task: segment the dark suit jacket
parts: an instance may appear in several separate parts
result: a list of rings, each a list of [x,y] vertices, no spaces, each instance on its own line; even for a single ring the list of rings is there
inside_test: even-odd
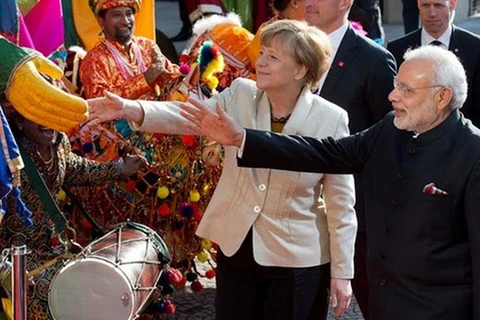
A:
[[[392,106],[388,99],[388,95],[393,89],[393,79],[396,74],[396,64],[392,55],[382,47],[364,36],[357,34],[353,29],[349,27],[337,51],[321,91],[320,96],[340,106],[348,112],[350,133],[355,133],[363,130],[376,123],[392,110]],[[355,183],[357,199],[355,207],[357,214],[359,231],[364,231],[364,204],[363,187],[361,175],[355,175]]]
[[[411,132],[395,129],[391,113],[375,126],[361,133],[338,140],[330,138],[319,141],[313,138],[278,135],[274,133],[248,130],[242,157],[237,163],[242,166],[314,172],[351,173],[363,171],[366,190],[367,233],[369,249],[368,258],[371,320],[450,320],[454,319],[463,320],[480,319],[480,168],[480,130],[475,127],[456,110],[443,122],[435,128],[415,138]],[[432,183],[449,194],[429,194],[423,191],[425,185]]]
[[[452,26],[453,27],[449,50],[453,52],[459,59],[462,63],[466,71],[469,92],[468,93],[467,99],[462,108],[462,113],[468,118],[478,127],[480,127],[480,37],[468,31],[458,27]],[[387,49],[394,55],[399,67],[404,60],[403,55],[408,48],[415,48],[421,46],[421,28],[402,37],[392,41],[387,44]]]

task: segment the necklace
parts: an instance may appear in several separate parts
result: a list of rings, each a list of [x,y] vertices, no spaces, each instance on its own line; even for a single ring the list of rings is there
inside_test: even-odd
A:
[[[122,76],[126,79],[135,75],[134,71],[141,73],[145,72],[147,68],[146,67],[139,48],[135,41],[132,41],[132,48],[134,56],[134,60],[131,64],[118,49],[106,39],[103,39],[102,41],[113,56],[115,61],[121,72]]]
[[[53,149],[51,146],[49,149],[49,158],[47,161],[38,150],[37,148],[36,153],[43,163],[46,168],[52,168],[53,163],[54,159],[54,156]]]
[[[285,115],[287,116],[277,118],[272,115],[274,114],[271,114],[271,122],[274,123],[279,123],[283,124],[287,122],[291,115],[292,114]]]

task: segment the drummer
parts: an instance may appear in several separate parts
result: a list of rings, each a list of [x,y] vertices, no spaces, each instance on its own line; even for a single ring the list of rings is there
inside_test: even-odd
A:
[[[55,131],[28,120],[15,111],[3,94],[0,101],[9,121],[20,148],[24,149],[40,173],[54,200],[62,199],[62,186],[73,186],[96,185],[108,183],[128,178],[144,165],[145,161],[141,156],[125,156],[122,160],[101,163],[83,158],[72,153],[67,136],[63,133]],[[52,319],[48,307],[48,291],[50,282],[56,272],[63,264],[62,259],[58,259],[64,251],[54,235],[55,224],[45,210],[38,192],[32,185],[25,169],[21,173],[21,187],[22,197],[26,205],[32,212],[33,226],[18,215],[14,196],[9,196],[6,214],[0,227],[0,248],[10,248],[14,245],[26,245],[31,252],[27,257],[27,268],[30,275],[34,275],[32,285],[28,287],[28,314],[38,320]],[[54,264],[42,270],[45,264],[58,258]],[[72,214],[68,218],[70,225],[74,226]],[[11,288],[5,289],[11,292]]]

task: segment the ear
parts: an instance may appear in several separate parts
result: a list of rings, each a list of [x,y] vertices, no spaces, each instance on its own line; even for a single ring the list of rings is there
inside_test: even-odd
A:
[[[304,65],[299,65],[299,66],[296,73],[294,77],[294,79],[298,81],[299,80],[303,79],[308,71],[307,67]]]
[[[100,26],[101,30],[103,30],[104,29],[105,21],[102,17],[97,17],[97,21]]]
[[[443,110],[449,107],[453,97],[453,91],[451,88],[447,87],[442,87],[437,93],[435,99],[435,101],[439,110]]]

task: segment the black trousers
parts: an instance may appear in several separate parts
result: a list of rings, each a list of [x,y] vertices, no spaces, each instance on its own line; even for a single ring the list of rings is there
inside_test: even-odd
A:
[[[253,256],[252,233],[251,229],[239,250],[231,257],[227,257],[219,250],[217,257],[216,282],[217,286],[216,293],[216,319],[220,320],[253,319],[297,320],[310,319],[321,320],[326,318],[328,311],[328,303],[330,280],[330,264],[305,268],[291,268],[262,266],[255,262]]]

